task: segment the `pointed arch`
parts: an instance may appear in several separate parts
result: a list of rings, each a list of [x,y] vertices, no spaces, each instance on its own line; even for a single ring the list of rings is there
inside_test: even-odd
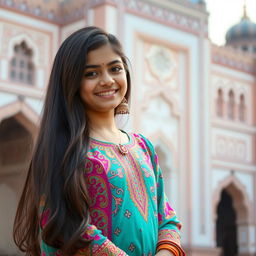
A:
[[[221,88],[218,89],[216,104],[216,113],[218,117],[223,117],[224,113],[224,104],[223,93],[223,89]]]
[[[238,215],[238,221],[241,222],[248,222],[252,221],[252,208],[248,194],[247,194],[245,186],[241,183],[235,175],[231,174],[219,183],[217,188],[216,189],[213,193],[214,196],[213,201],[213,210],[214,222],[216,219],[216,212],[217,206],[220,200],[222,190],[226,189],[229,193],[234,199],[234,207]]]
[[[244,122],[246,121],[246,111],[245,98],[244,94],[240,94],[239,101],[238,111],[239,121]]]
[[[230,89],[228,93],[227,111],[227,117],[232,120],[236,119],[235,118],[235,95],[233,89]]]
[[[224,231],[226,235],[222,237],[222,241],[226,241],[222,245],[223,252],[228,255],[231,253],[226,253],[229,247],[227,245],[232,242],[233,246],[231,247],[237,246],[239,256],[241,252],[249,252],[249,244],[245,242],[243,237],[247,236],[250,240],[250,224],[254,222],[253,206],[253,202],[250,200],[245,187],[235,175],[232,171],[230,175],[225,178],[225,179],[220,182],[214,192],[213,203],[213,217],[214,229],[216,232],[214,236],[216,241],[221,238],[221,235]],[[232,205],[228,204],[227,200],[224,205],[222,200],[222,213],[219,211],[220,216],[217,212],[219,203],[221,202],[221,194],[224,190],[230,197]],[[232,225],[232,234],[237,233],[236,237],[228,235],[228,230]],[[220,224],[220,220],[224,220],[224,224]],[[218,219],[218,215],[219,217],[222,215],[222,219]],[[223,217],[229,215],[228,219]],[[223,226],[227,227],[221,230]],[[219,226],[219,230],[215,229]],[[236,239],[236,246],[234,244]]]

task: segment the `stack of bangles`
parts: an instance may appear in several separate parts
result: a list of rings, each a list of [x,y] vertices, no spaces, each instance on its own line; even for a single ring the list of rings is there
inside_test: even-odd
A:
[[[169,242],[167,243],[158,244],[157,248],[157,252],[159,252],[159,251],[164,249],[169,251],[176,256],[185,256],[185,255],[184,251],[175,244],[170,244]]]

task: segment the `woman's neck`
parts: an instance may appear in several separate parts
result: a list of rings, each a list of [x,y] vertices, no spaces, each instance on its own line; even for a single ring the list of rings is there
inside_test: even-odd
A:
[[[99,113],[95,114],[93,113],[87,112],[87,115],[89,119],[89,126],[90,136],[94,138],[103,139],[110,139],[110,140],[119,136],[119,134],[118,136],[119,131],[116,125],[114,117],[114,113],[110,112],[106,113]]]
[[[88,112],[86,113],[89,120],[89,136],[92,138],[107,142],[118,144],[128,143],[129,141],[129,137],[126,133],[122,133],[118,128],[116,125],[114,115],[114,111],[112,112],[104,113],[100,113],[94,114],[96,113]]]

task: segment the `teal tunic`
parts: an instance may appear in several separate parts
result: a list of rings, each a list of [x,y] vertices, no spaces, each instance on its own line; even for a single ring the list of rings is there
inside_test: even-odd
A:
[[[180,237],[179,232],[181,225],[169,203],[164,193],[164,187],[162,174],[154,148],[148,139],[139,134],[127,134],[129,137],[129,142],[123,145],[127,150],[127,154],[122,154],[118,145],[97,140],[91,139],[86,157],[84,175],[90,197],[90,209],[91,223],[85,229],[83,238],[91,241],[88,247],[80,251],[75,255],[94,255],[99,256],[103,255],[114,256],[122,255],[139,256],[150,256],[156,254],[157,247],[163,244],[167,244],[176,248],[181,253],[177,255],[184,255],[180,245]],[[62,255],[60,250],[47,246],[42,240],[41,247],[41,255]],[[47,214],[43,214],[41,220],[42,228],[47,222]]]

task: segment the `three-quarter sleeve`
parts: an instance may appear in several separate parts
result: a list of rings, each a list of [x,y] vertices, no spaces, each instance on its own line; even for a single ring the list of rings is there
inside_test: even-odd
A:
[[[158,208],[158,222],[159,224],[158,235],[157,252],[161,249],[167,249],[175,255],[184,256],[185,254],[181,247],[180,240],[180,234],[181,224],[176,215],[175,211],[171,206],[164,192],[164,185],[163,180],[162,171],[158,164],[157,165],[157,186]],[[155,155],[156,162],[157,162],[157,155]]]
[[[79,250],[74,256],[100,256],[104,255],[113,256],[129,256],[125,252],[112,243],[107,237],[103,235],[101,230],[97,229],[96,225],[88,224],[85,229],[83,236],[84,240],[90,241],[87,247]],[[61,250],[57,248],[54,248],[48,245],[43,241],[41,241],[41,256],[62,256]],[[44,204],[45,200],[43,196],[40,205],[40,212],[41,210],[40,219],[40,230],[42,230],[47,224],[49,213],[49,209],[45,209]]]
[[[88,255],[89,256],[100,256],[104,255],[115,256],[128,256],[126,253],[119,248],[106,237],[102,234],[101,230],[97,229],[97,227],[93,225],[87,225],[86,231],[85,232],[83,236],[86,239],[91,241],[88,247],[84,249],[79,250],[76,256]]]
[[[150,141],[141,135],[145,142],[148,148],[156,179],[157,193],[158,215],[158,224],[159,222],[158,231],[158,239],[157,246],[156,250],[158,251],[162,249],[168,250],[176,256],[185,256],[185,253],[181,247],[180,240],[180,234],[181,224],[176,215],[175,211],[171,206],[165,194],[164,189],[164,184],[162,172],[158,161],[158,157],[155,151],[154,147]]]

